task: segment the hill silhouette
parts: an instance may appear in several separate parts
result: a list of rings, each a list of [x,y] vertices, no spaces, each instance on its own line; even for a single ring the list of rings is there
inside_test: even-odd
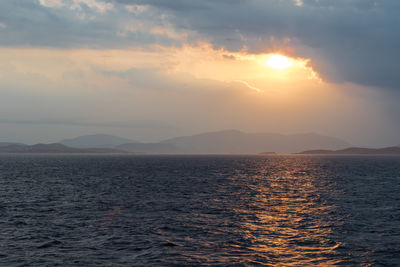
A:
[[[0,152],[5,153],[107,153],[124,152],[139,153],[162,154],[252,154],[293,153],[304,152],[323,149],[325,151],[343,149],[350,146],[347,142],[339,139],[314,133],[296,134],[287,135],[275,133],[247,133],[236,130],[226,130],[224,131],[210,132],[187,136],[183,136],[152,143],[142,143],[111,135],[100,134],[81,136],[75,138],[62,140],[61,143],[47,144],[39,144],[31,146],[15,143],[8,143],[0,144]]]
[[[56,143],[50,144],[37,144],[33,145],[17,144],[12,144],[0,147],[0,153],[124,153],[125,151],[115,149],[105,148],[88,148],[84,149],[76,148],[69,147],[62,144]]]
[[[180,149],[173,144],[163,143],[126,143],[128,144],[123,144],[115,147],[118,149],[130,152],[139,153],[155,153],[172,154],[179,153]]]
[[[267,151],[269,152],[284,153],[298,152],[307,149],[319,148],[330,149],[338,149],[348,147],[348,143],[340,139],[324,136],[312,133],[287,135],[274,133],[246,133],[235,130],[226,130],[228,131],[213,132],[183,137],[179,137],[163,141],[163,143],[173,144],[181,149],[185,153],[261,153]]]
[[[315,149],[319,148],[330,149],[339,149],[351,146],[346,142],[339,139],[312,133],[287,135],[271,133],[246,133],[235,130],[227,130],[225,131],[211,132],[188,136],[178,137],[162,141],[158,143],[130,143],[117,146],[118,149],[126,150],[132,152],[155,153],[171,153],[194,154],[229,154],[262,153],[266,151],[280,153],[290,153],[302,151],[308,149]]]
[[[95,135],[90,135],[80,136],[70,139],[65,139],[59,142],[60,143],[66,146],[78,148],[113,148],[119,145],[126,143],[135,143],[132,140],[112,135],[102,134],[93,134]]]

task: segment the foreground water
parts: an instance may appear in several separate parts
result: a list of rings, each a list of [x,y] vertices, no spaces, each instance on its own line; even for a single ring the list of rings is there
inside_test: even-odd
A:
[[[400,157],[239,156],[4,156],[0,157],[0,266],[124,266],[225,265],[246,266],[260,265],[277,266],[324,266],[337,264],[347,266],[400,266]]]

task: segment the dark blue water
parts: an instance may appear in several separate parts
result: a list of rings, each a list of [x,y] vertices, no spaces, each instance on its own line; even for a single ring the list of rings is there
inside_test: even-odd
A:
[[[325,157],[303,156],[27,156],[4,156],[0,157],[0,266],[143,266],[218,265],[251,266],[256,265],[279,266],[323,266],[336,264],[346,266],[400,266],[400,157]]]

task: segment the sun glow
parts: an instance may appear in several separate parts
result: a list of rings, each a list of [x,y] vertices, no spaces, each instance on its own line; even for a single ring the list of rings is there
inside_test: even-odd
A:
[[[292,60],[289,58],[285,56],[277,54],[272,54],[271,56],[270,54],[265,62],[265,65],[271,68],[278,70],[284,70],[292,66],[293,64]]]

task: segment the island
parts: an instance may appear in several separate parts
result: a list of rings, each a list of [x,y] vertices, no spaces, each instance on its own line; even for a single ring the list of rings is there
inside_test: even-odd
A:
[[[30,145],[14,143],[15,144],[11,144],[0,146],[0,153],[127,153],[126,151],[112,148],[77,148],[69,147],[59,143],[45,144],[40,144]]]
[[[316,154],[335,155],[400,155],[400,147],[396,147],[376,148],[371,148],[353,147],[352,147],[340,150],[309,150],[301,152],[295,154]]]

